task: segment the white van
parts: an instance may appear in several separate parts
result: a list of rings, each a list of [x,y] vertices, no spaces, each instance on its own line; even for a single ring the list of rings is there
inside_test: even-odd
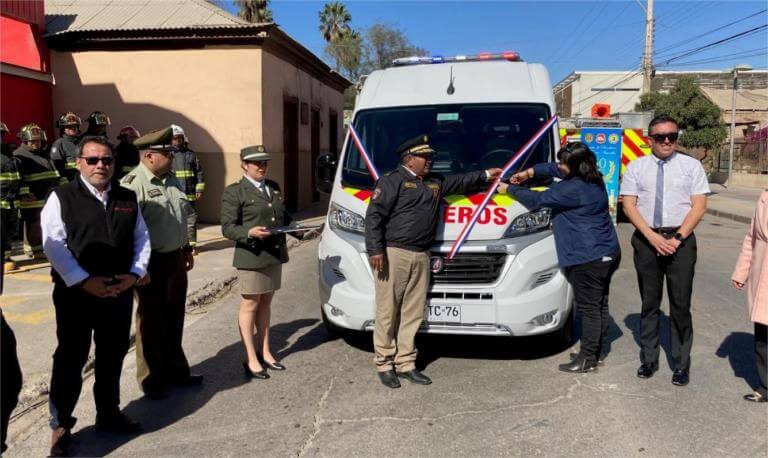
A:
[[[392,67],[371,73],[363,83],[351,121],[380,175],[396,168],[400,160],[394,151],[403,141],[427,132],[435,153],[431,171],[447,175],[502,166],[554,114],[555,108],[548,72],[543,65],[521,62],[516,53],[493,55],[399,59]],[[447,196],[432,252],[433,273],[421,332],[446,334],[524,336],[556,332],[561,339],[570,342],[572,324],[571,289],[558,265],[548,209],[531,212],[508,196],[496,195],[480,217],[469,238],[453,260],[444,259],[483,194]],[[374,277],[367,258],[364,237],[364,219],[374,181],[349,134],[338,158],[323,156],[318,163],[318,188],[331,193],[329,211],[318,250],[320,298],[323,319],[330,330],[372,331],[375,317]],[[555,124],[529,155],[524,166],[553,161],[558,143],[558,128]]]

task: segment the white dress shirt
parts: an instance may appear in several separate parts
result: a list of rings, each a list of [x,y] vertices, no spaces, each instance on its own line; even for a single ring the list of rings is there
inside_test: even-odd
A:
[[[664,181],[662,227],[679,227],[692,207],[691,196],[708,194],[710,190],[705,172],[700,162],[696,159],[682,153],[676,152],[668,158],[664,166]],[[631,161],[621,181],[620,190],[621,195],[637,196],[637,207],[639,212],[649,226],[653,228],[653,221],[656,192],[656,180],[660,159],[652,154]]]
[[[54,191],[48,198],[41,212],[41,225],[44,251],[50,263],[68,287],[75,285],[88,278],[90,274],[81,267],[68,247],[66,227],[62,219],[60,201]],[[145,275],[151,252],[151,247],[148,230],[139,207],[137,205],[137,217],[134,232],[134,254],[130,272],[141,278]],[[86,187],[106,208],[111,185],[103,192],[99,191],[79,175],[79,179],[84,183]]]
[[[264,180],[260,181],[258,181],[254,179],[246,174],[244,174],[244,177],[251,183],[259,190],[259,191],[267,193],[265,195],[269,198],[271,198],[271,191],[267,185],[265,184]]]

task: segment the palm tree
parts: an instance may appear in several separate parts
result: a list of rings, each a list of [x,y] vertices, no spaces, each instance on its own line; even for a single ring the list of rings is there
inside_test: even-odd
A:
[[[327,42],[337,41],[346,32],[350,30],[349,24],[351,20],[351,15],[346,8],[344,4],[335,0],[324,5],[323,9],[319,13],[319,18],[320,22],[319,29]]]
[[[273,16],[271,11],[268,7],[268,0],[235,0],[235,5],[239,7],[238,17],[252,23],[260,23],[273,22]]]

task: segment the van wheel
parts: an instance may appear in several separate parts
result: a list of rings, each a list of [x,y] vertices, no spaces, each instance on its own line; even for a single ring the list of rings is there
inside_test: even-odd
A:
[[[575,335],[575,308],[572,307],[567,319],[562,328],[556,331],[557,339],[558,343],[566,347],[569,347],[573,344]]]

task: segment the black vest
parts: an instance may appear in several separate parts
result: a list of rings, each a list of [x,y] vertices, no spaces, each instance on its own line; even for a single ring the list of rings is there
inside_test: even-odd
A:
[[[66,230],[68,247],[82,268],[93,276],[108,276],[129,273],[134,258],[134,233],[138,212],[137,198],[134,192],[113,184],[105,211],[103,204],[90,191],[79,178],[57,188],[54,192],[60,200],[61,214]],[[54,273],[54,279],[59,276]]]

